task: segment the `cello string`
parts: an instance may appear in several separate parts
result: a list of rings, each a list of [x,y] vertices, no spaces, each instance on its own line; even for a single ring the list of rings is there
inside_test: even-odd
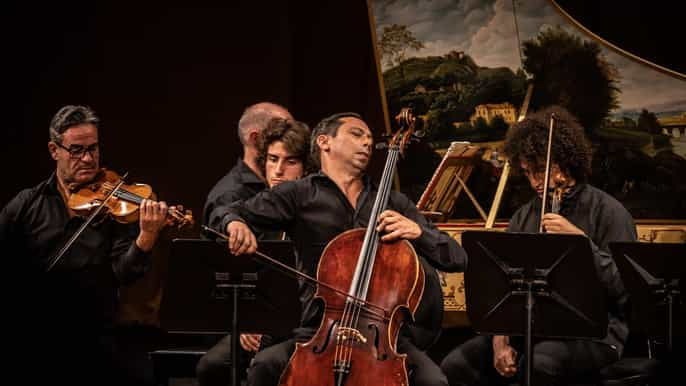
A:
[[[393,145],[389,152],[387,161],[382,175],[381,188],[377,193],[377,199],[380,205],[375,205],[376,210],[370,219],[370,223],[373,227],[371,243],[370,247],[365,252],[366,254],[363,263],[362,276],[365,280],[359,280],[356,295],[358,297],[362,297],[362,290],[361,286],[368,286],[373,272],[376,253],[379,241],[379,234],[376,230],[376,224],[380,215],[386,208],[390,192],[391,182],[393,177],[393,173],[398,157],[399,151],[397,145]],[[362,309],[362,305],[356,305],[353,311],[351,327],[357,327]],[[350,360],[352,355],[353,345],[355,340],[353,336],[348,339],[349,349],[347,350],[346,361]]]
[[[368,231],[365,235],[365,241],[371,241],[368,243],[363,243],[364,250],[361,251],[361,257],[358,261],[359,269],[358,273],[357,266],[355,271],[358,276],[351,278],[356,287],[351,289],[354,296],[360,298],[362,295],[362,288],[365,281],[369,279],[367,276],[371,258],[370,255],[373,245],[378,238],[375,228],[375,224],[380,213],[380,197],[378,192],[367,227]],[[352,355],[354,339],[353,335],[351,334],[352,328],[356,326],[359,319],[359,315],[361,307],[357,302],[346,302],[341,321],[341,325],[343,329],[344,337],[341,354],[344,359],[340,362],[347,363]],[[391,154],[389,154],[382,176],[381,187],[383,190],[388,172]],[[368,240],[367,235],[371,235]]]
[[[358,262],[363,267],[356,267],[357,277],[353,277],[354,286],[353,293],[354,298],[362,298],[366,301],[369,286],[374,267],[379,238],[379,234],[376,230],[379,216],[386,208],[390,194],[390,189],[399,152],[398,142],[400,138],[400,146],[404,146],[406,141],[402,141],[403,137],[402,129],[393,137],[384,169],[380,186],[368,225],[368,232],[365,236],[363,256]],[[351,361],[355,339],[364,337],[355,329],[349,328],[344,331],[345,345],[340,349],[345,358],[340,365],[347,366]],[[347,301],[342,318],[345,324],[356,328],[359,322],[359,318],[363,307],[362,303]],[[405,120],[409,120],[409,111],[401,111]],[[348,314],[352,307],[352,324],[348,319]],[[339,352],[337,344],[336,359],[338,359]],[[411,135],[412,127],[409,132],[404,135]]]
[[[380,213],[381,204],[377,195],[367,228],[368,228],[369,239],[365,233],[365,240],[370,242],[362,244],[365,249],[361,252],[362,255],[358,262],[359,268],[359,272],[356,271],[357,277],[351,278],[356,286],[352,290],[354,296],[360,298],[363,296],[363,287],[369,279],[368,274],[370,263],[372,259],[371,252],[375,250],[374,245],[378,238],[377,233],[375,229],[377,220]],[[354,335],[351,333],[353,328],[356,327],[361,309],[361,305],[356,302],[347,302],[342,317],[342,325],[344,329],[344,344],[342,348],[343,363],[347,363],[350,359],[352,355],[354,340]],[[381,188],[385,186],[385,182],[387,178],[391,154],[386,163],[382,175]]]
[[[392,149],[389,153],[389,159],[383,174],[381,184],[382,189],[377,193],[380,205],[377,206],[375,211],[370,219],[370,223],[373,223],[373,229],[371,245],[366,252],[365,258],[363,262],[362,277],[365,280],[360,280],[357,289],[356,297],[362,297],[362,290],[361,286],[368,285],[371,278],[375,259],[375,255],[378,245],[379,239],[379,235],[376,229],[376,224],[381,213],[385,210],[387,201],[390,191],[390,185],[393,175],[392,171],[397,160],[398,153],[397,149]],[[359,314],[361,310],[361,306],[356,308],[354,325],[356,325],[358,320]]]

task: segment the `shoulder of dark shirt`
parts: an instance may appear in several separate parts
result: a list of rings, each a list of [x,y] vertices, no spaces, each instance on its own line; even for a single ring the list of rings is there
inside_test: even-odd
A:
[[[233,191],[238,190],[238,185],[234,184],[231,184],[231,182],[234,178],[234,168],[226,174],[220,179],[216,182],[209,192],[207,196],[207,201],[212,200],[218,196],[224,194],[228,191]]]
[[[54,193],[58,193],[56,190],[54,172],[50,177],[42,181],[36,185],[32,187],[23,189],[16,194],[6,205],[5,208],[21,206],[31,201],[38,195],[50,194]]]
[[[540,210],[540,203],[536,203],[541,201],[539,199],[536,195],[534,197],[522,205],[517,209],[515,211],[511,217],[511,219],[519,218],[523,216],[526,217],[533,209]]]
[[[610,194],[596,187],[586,183],[586,188],[584,193],[588,198],[586,199],[592,200],[594,203],[599,204],[602,211],[608,211],[616,216],[622,216],[624,219],[633,221],[633,217],[622,203]]]
[[[307,192],[313,186],[320,183],[326,183],[327,180],[330,181],[326,175],[321,175],[311,174],[296,180],[285,181],[269,189],[266,188],[257,194],[269,194],[268,192],[282,193],[293,192],[291,191],[300,192]]]
[[[626,211],[626,209],[622,203],[610,194],[594,186],[589,184],[585,184],[585,194],[592,196],[593,199],[599,199],[603,200],[605,204],[609,206],[613,209],[620,209]]]
[[[405,194],[399,191],[392,190],[390,194],[390,198],[389,202],[394,206],[403,206],[402,210],[411,206],[416,208],[416,204]],[[396,209],[401,209],[400,207]]]
[[[238,163],[214,185],[208,194],[207,201],[212,201],[221,196],[237,196],[229,201],[232,201],[250,198],[244,194],[241,194],[247,184],[254,185],[255,190],[260,190],[267,187],[255,175],[255,180],[245,182],[243,176],[245,174],[241,163]],[[250,193],[252,194],[252,189]]]

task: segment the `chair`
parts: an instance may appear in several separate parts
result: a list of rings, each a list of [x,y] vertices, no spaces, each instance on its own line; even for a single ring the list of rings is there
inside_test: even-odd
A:
[[[164,343],[161,347],[149,352],[148,355],[152,363],[155,383],[156,386],[168,386],[171,378],[196,378],[196,366],[198,362],[206,352],[224,336],[223,334],[212,334],[208,333],[198,334],[197,333],[167,333]]]
[[[655,358],[641,357],[628,357],[623,358],[616,362],[601,369],[600,374],[600,383],[597,385],[608,386],[643,386],[647,385],[657,377],[657,370],[659,363]]]
[[[196,366],[201,357],[207,352],[207,348],[180,348],[178,349],[163,349],[150,352],[149,354],[153,364],[155,383],[156,386],[168,386],[171,378],[196,378]]]

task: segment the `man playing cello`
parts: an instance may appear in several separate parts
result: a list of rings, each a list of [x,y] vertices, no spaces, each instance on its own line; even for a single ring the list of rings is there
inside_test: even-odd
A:
[[[225,216],[230,252],[235,255],[254,253],[258,245],[250,227],[257,229],[283,229],[295,243],[298,259],[298,270],[315,277],[320,257],[324,249],[332,239],[347,230],[367,226],[378,189],[365,173],[371,154],[373,141],[371,132],[366,123],[356,113],[341,113],[325,118],[313,129],[311,145],[312,160],[320,166],[320,171],[299,180],[285,182],[246,201],[231,206]],[[414,323],[405,324],[398,335],[397,352],[407,354],[406,367],[412,385],[447,385],[447,380],[438,367],[423,350],[433,343],[437,331],[427,331],[426,325],[435,325],[442,317],[442,294],[435,268],[450,272],[463,270],[466,259],[464,251],[454,239],[439,230],[418,212],[414,204],[401,193],[391,192],[387,208],[379,217],[377,228],[383,243],[402,239],[409,240],[416,250],[425,273],[425,288]],[[295,342],[305,342],[314,335],[322,317],[322,308],[319,303],[313,301],[314,289],[300,283],[300,297],[303,308],[300,327],[294,331],[294,338],[257,353],[248,371],[248,385],[276,385],[294,350]]]

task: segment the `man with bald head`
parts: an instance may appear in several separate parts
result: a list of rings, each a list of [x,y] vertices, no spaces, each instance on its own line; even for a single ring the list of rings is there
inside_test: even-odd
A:
[[[248,199],[266,188],[263,173],[257,164],[258,151],[256,145],[261,132],[273,118],[294,119],[289,111],[282,106],[268,102],[262,102],[250,106],[245,109],[239,121],[238,128],[238,135],[243,147],[243,156],[227,174],[219,180],[209,193],[203,210],[203,224],[223,233],[227,226],[222,219],[226,211],[227,207],[235,201]]]
[[[238,123],[238,135],[243,147],[243,157],[237,161],[236,165],[213,187],[208,196],[205,204],[203,216],[203,223],[221,233],[225,233],[226,225],[224,219],[228,206],[234,202],[247,199],[266,189],[267,185],[264,170],[264,166],[260,166],[258,160],[259,156],[258,143],[261,134],[275,118],[293,121],[293,117],[287,109],[279,105],[268,102],[262,102],[250,106],[245,109]],[[196,373],[200,386],[226,385],[230,382],[231,356],[231,341],[230,336],[225,336],[206,353],[197,364]],[[268,337],[256,334],[241,334],[240,343],[243,350],[249,353],[255,352],[267,343]]]

